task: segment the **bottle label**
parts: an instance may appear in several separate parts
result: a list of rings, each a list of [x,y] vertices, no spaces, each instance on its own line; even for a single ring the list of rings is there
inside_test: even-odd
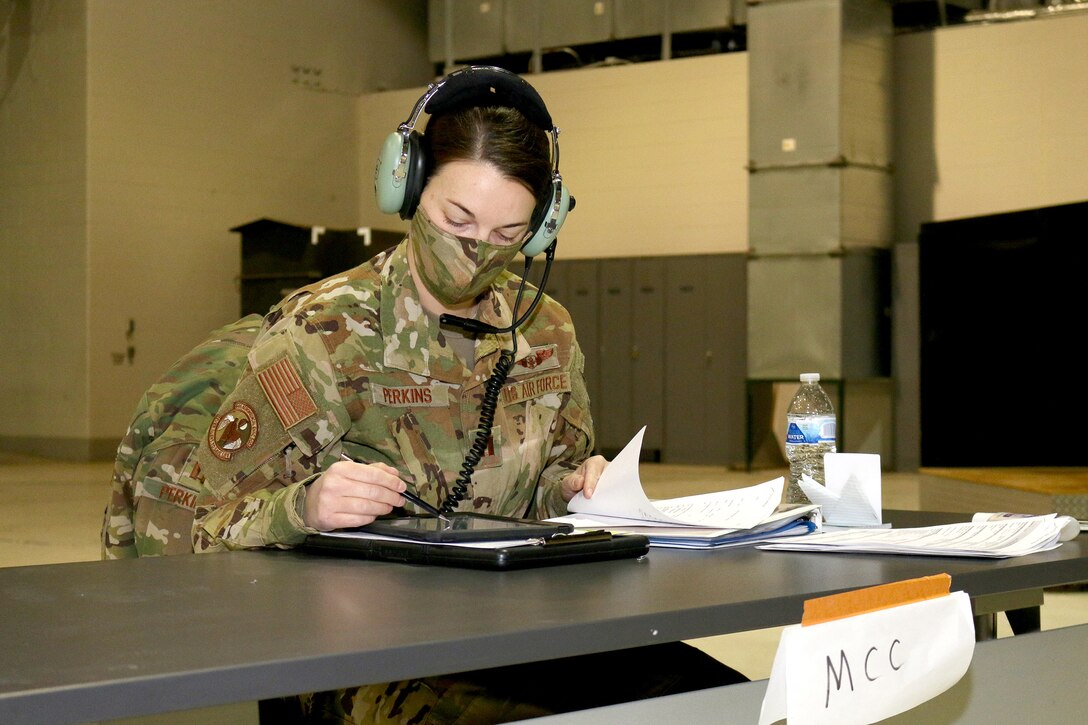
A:
[[[803,444],[836,443],[836,419],[832,416],[821,416],[804,419],[789,421],[786,439],[786,444]]]

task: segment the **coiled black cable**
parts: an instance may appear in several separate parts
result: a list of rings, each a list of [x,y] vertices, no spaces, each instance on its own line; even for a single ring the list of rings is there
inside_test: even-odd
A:
[[[517,336],[515,331],[534,311],[542,296],[555,254],[556,240],[545,250],[546,266],[536,296],[525,314],[519,318],[516,314],[519,310],[532,263],[532,257],[527,257],[512,309],[512,324],[507,328],[498,328],[470,319],[444,314],[440,316],[440,322],[460,327],[467,332],[496,334],[507,332],[511,334],[512,349],[502,351],[493,371],[486,384],[483,400],[481,404],[480,421],[476,437],[465,458],[455,485],[440,507],[442,514],[451,514],[465,497],[475,468],[483,456],[488,444],[501,390],[514,363],[517,352]]]
[[[440,507],[442,514],[451,514],[465,497],[475,468],[485,453],[491,433],[500,393],[514,362],[515,350],[502,351],[493,371],[486,384],[481,408],[479,425],[474,442],[466,455],[458,478],[452,490]]]

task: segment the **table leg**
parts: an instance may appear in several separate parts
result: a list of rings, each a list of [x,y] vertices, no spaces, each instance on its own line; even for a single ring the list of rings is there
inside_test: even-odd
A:
[[[985,614],[976,614],[974,618],[975,632],[975,641],[980,642],[995,639],[997,632],[996,613],[987,613]]]
[[[1011,629],[1014,634],[1021,634],[1033,632],[1037,632],[1041,630],[1041,609],[1037,606],[1017,609],[1007,610],[1005,615]]]

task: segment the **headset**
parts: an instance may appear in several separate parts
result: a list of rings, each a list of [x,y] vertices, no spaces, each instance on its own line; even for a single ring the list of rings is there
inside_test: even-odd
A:
[[[469,66],[453,72],[431,84],[415,105],[408,119],[386,138],[380,151],[374,177],[375,196],[380,210],[388,214],[398,213],[401,219],[409,219],[414,215],[427,179],[428,169],[433,168],[426,158],[421,135],[414,128],[422,112],[432,116],[453,108],[491,106],[507,106],[518,110],[531,122],[547,132],[551,141],[552,181],[547,197],[538,200],[530,225],[533,231],[520,250],[530,258],[553,245],[567,215],[576,202],[563,182],[559,170],[559,131],[538,92],[517,74],[495,66]]]

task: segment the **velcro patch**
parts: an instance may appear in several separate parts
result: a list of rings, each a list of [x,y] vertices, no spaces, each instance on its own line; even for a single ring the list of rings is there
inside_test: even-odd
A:
[[[481,470],[498,467],[502,462],[502,452],[503,442],[501,425],[496,425],[491,428],[489,439],[481,457],[475,468]],[[479,429],[473,429],[470,433],[468,437],[469,442],[474,445],[478,434]]]
[[[257,414],[251,406],[240,400],[235,402],[230,410],[219,413],[213,418],[206,437],[209,448],[214,455],[221,460],[228,461],[237,453],[254,446],[258,438],[260,427]]]
[[[559,364],[558,348],[557,344],[550,344],[531,348],[529,354],[519,360],[513,367],[510,374],[515,375],[522,373],[541,372],[546,370],[558,368]]]
[[[423,385],[419,386],[385,386],[372,383],[370,386],[372,401],[380,405],[400,407],[444,407],[448,405],[448,388],[444,386]]]
[[[317,412],[317,408],[305,387],[297,371],[288,358],[284,357],[256,374],[259,382],[285,430]]]
[[[509,384],[502,389],[502,404],[505,406],[551,393],[562,393],[571,391],[569,372],[558,372],[539,376]]]

